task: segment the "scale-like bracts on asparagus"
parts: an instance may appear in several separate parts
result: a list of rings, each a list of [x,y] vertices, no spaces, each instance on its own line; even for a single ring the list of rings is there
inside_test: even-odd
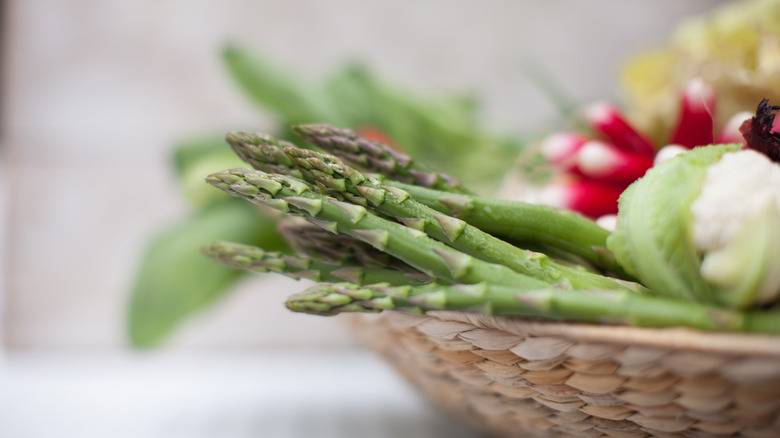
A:
[[[438,212],[414,200],[407,192],[390,186],[386,186],[342,162],[336,157],[310,150],[288,147],[283,150],[298,166],[303,178],[308,182],[322,184],[330,191],[354,198],[364,198],[362,204],[420,231],[465,253],[489,262],[502,264],[516,271],[551,283],[567,281],[576,289],[622,289],[626,286],[611,279],[579,269],[555,263],[544,254],[527,251],[499,239],[459,219]]]
[[[414,160],[410,157],[383,143],[367,139],[359,133],[350,129],[338,128],[327,124],[296,125],[291,129],[307,142],[342,158],[354,166],[364,170],[379,173],[391,179],[454,193],[468,193],[459,180],[447,174],[436,171]]]
[[[465,285],[449,285],[431,284],[419,286],[393,286],[386,284],[360,286],[350,283],[336,284],[319,284],[304,292],[290,297],[286,305],[290,310],[329,315],[345,312],[389,310],[432,311],[448,310],[455,311],[474,311],[489,315],[535,317],[592,323],[610,323],[644,327],[681,326],[710,331],[738,331],[771,334],[780,334],[780,315],[775,311],[740,311],[662,297],[643,295],[625,291],[567,290],[553,288],[541,289],[529,289],[485,283]]]
[[[301,216],[331,232],[347,234],[397,258],[438,280],[450,283],[476,283],[485,281],[517,287],[547,288],[554,284],[526,275],[520,274],[501,264],[490,263],[465,254],[429,237],[425,232],[379,217],[360,205],[346,203],[324,195],[302,181],[280,175],[271,175],[251,169],[236,169],[209,175],[207,182],[235,196],[288,213]],[[559,287],[571,287],[564,278]]]
[[[420,285],[432,281],[426,275],[419,273],[412,273],[377,267],[370,267],[345,263],[330,263],[274,252],[268,252],[254,246],[229,242],[217,241],[209,244],[201,249],[204,255],[219,263],[238,269],[256,272],[275,272],[296,279],[306,279],[318,282],[330,282],[334,283],[347,281],[357,284],[371,284],[379,282],[385,282],[396,285]]]

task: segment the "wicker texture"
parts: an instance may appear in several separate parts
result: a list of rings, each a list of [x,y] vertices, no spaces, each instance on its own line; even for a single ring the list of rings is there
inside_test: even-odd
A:
[[[355,319],[362,337],[441,408],[472,424],[498,436],[670,437],[734,436],[780,438],[780,339],[775,337],[704,333],[683,329],[646,329],[524,320],[515,318],[497,318],[457,312],[437,312],[423,316],[386,312],[380,315],[361,316]]]

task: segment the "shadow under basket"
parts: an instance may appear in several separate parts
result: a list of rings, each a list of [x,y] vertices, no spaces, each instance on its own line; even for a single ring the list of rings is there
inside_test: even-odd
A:
[[[620,326],[580,324],[489,316],[458,312],[432,312],[424,316],[385,311],[378,315],[357,315],[353,320],[362,341],[383,356],[442,410],[471,425],[496,436],[659,437],[737,436],[771,438],[780,437],[780,337],[742,334],[708,333],[678,328],[651,329]]]

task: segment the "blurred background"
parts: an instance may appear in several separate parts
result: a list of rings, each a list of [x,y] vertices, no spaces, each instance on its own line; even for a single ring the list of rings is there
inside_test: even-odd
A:
[[[479,2],[424,0],[415,2],[190,0],[125,1],[55,0],[5,0],[2,5],[0,165],[0,327],[4,359],[0,374],[0,436],[13,436],[71,436],[311,436],[313,431],[297,424],[292,415],[308,410],[333,436],[458,436],[467,432],[454,429],[371,354],[356,348],[346,326],[340,320],[297,315],[283,309],[284,297],[306,285],[278,277],[254,276],[241,281],[225,298],[184,322],[160,348],[140,353],[129,348],[126,333],[129,292],[149,239],[190,212],[172,166],[172,148],[183,140],[235,130],[276,131],[276,119],[252,103],[234,83],[219,54],[231,42],[261,53],[305,77],[320,78],[349,62],[360,62],[379,76],[423,97],[452,92],[468,92],[480,99],[480,124],[516,138],[528,138],[550,129],[561,116],[541,82],[551,83],[576,104],[604,98],[619,100],[618,69],[630,54],[662,44],[680,21],[718,6],[720,1],[616,0],[539,2],[491,0]],[[362,409],[362,420],[338,421],[337,407],[322,408],[338,392],[344,409]],[[359,370],[349,384],[335,385],[316,376],[345,367]],[[50,424],[35,420],[45,411]],[[397,406],[390,414],[378,407]]]

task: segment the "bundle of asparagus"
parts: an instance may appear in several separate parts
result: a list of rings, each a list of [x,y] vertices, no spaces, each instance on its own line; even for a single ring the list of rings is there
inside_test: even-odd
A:
[[[380,142],[369,140],[354,131],[323,125],[298,125],[292,130],[312,145],[328,152],[304,149],[264,134],[229,133],[226,140],[236,154],[253,167],[228,170],[210,175],[207,182],[231,195],[285,213],[279,227],[295,254],[264,251],[249,245],[217,241],[202,249],[212,260],[240,269],[279,273],[295,278],[311,279],[319,283],[289,298],[286,306],[294,311],[325,315],[347,312],[374,312],[390,309],[414,312],[454,310],[504,315],[645,326],[685,326],[705,330],[739,331],[780,334],[780,312],[764,309],[735,310],[712,302],[689,301],[651,291],[625,272],[607,247],[611,233],[579,214],[521,202],[502,201],[474,195],[454,177],[436,171]]]

